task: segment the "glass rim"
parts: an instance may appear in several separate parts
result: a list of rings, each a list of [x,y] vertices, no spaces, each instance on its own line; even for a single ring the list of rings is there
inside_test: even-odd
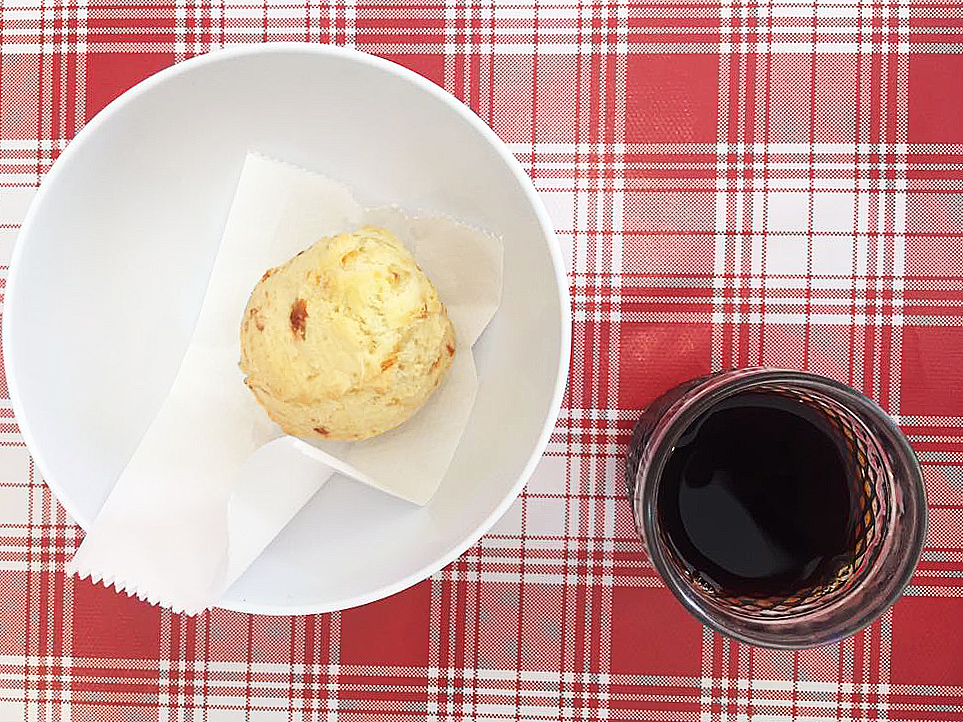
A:
[[[855,634],[874,622],[894,603],[909,583],[918,565],[925,541],[927,524],[926,488],[918,460],[905,436],[892,417],[874,401],[845,384],[813,373],[779,368],[754,367],[730,370],[707,376],[669,406],[653,428],[636,472],[633,512],[639,508],[638,521],[652,564],[666,586],[686,609],[708,627],[734,639],[754,646],[781,649],[802,649],[830,644]],[[676,442],[692,421],[726,398],[743,391],[771,383],[792,383],[827,395],[863,416],[885,435],[896,451],[900,470],[917,502],[918,512],[915,516],[914,534],[884,595],[872,600],[843,628],[827,628],[824,634],[810,634],[805,638],[788,636],[787,627],[800,617],[755,617],[730,613],[702,600],[669,559],[669,553],[657,540],[660,526],[657,520],[658,484],[644,483],[647,478],[658,479]],[[729,618],[752,627],[759,634],[742,632],[735,624],[730,627],[723,622]],[[825,610],[843,604],[847,596],[826,605]]]

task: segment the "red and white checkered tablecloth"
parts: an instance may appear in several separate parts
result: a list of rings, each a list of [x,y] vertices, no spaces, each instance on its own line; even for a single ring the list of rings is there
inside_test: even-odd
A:
[[[279,39],[344,44],[401,62],[462,99],[504,138],[529,172],[552,215],[569,269],[574,312],[573,361],[564,408],[545,457],[523,495],[491,533],[446,570],[393,598],[339,614],[270,618],[215,611],[195,619],[174,615],[62,574],[81,536],[37,474],[6,398],[0,399],[0,722],[19,720],[509,720],[634,720],[698,722],[963,719],[963,15],[960,0],[664,0],[600,3],[591,0],[295,3],[169,0],[82,0],[64,5],[36,0],[2,0],[0,18],[0,264],[6,264],[26,209],[49,165],[85,122],[112,98],[156,70],[217,47]],[[798,653],[753,650],[705,630],[670,597],[642,556],[621,487],[622,448],[639,411],[668,385],[709,370],[755,364],[808,368],[863,389],[897,417],[921,458],[930,496],[930,533],[919,571],[901,601],[870,629],[837,646]]]

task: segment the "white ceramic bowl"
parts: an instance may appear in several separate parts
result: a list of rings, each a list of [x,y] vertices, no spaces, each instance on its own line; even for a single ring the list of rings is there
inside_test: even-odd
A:
[[[347,480],[332,480],[321,503],[310,503],[224,597],[219,606],[258,613],[305,614],[345,608],[387,596],[429,576],[473,544],[513,502],[543,452],[559,409],[569,360],[570,316],[564,270],[548,217],[523,169],[490,129],[452,96],[403,67],[363,54],[325,46],[273,44],[215,53],[179,64],[146,80],[113,102],[81,131],[49,172],[22,228],[7,283],[2,329],[7,380],[19,426],[45,480],[81,527],[90,524],[168,390],[189,339],[245,152],[252,149],[320,171],[349,184],[366,205],[389,203],[443,213],[501,234],[506,242],[502,307],[476,347],[480,386],[476,405],[448,476],[429,505],[419,509]]]

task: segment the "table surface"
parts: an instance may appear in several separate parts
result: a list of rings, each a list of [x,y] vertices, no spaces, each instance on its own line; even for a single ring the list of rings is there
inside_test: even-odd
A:
[[[62,566],[82,537],[36,472],[0,383],[0,720],[227,720],[578,719],[665,720],[959,720],[963,715],[963,42],[963,5],[932,0],[675,0],[599,4],[585,0],[418,3],[77,2],[76,6],[9,0],[0,4],[0,259],[6,265],[27,207],[50,164],[85,122],[116,95],[157,70],[217,47],[277,39],[344,44],[403,63],[462,99],[508,143],[533,179],[554,221],[568,267],[573,303],[573,360],[564,407],[546,454],[522,497],[482,541],[429,580],[384,601],[333,615],[275,618],[216,611],[194,618],[175,615],[64,575]],[[930,499],[930,530],[921,565],[904,597],[874,626],[837,646],[797,653],[754,650],[704,630],[664,589],[642,555],[621,490],[622,449],[635,418],[661,389],[708,370],[757,364],[810,369],[848,382],[879,401],[902,425],[922,461]]]

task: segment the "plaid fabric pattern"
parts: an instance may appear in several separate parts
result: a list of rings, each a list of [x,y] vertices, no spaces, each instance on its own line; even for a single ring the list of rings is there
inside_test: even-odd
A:
[[[5,0],[0,5],[0,264],[7,262],[25,210],[53,160],[88,119],[120,92],[165,66],[218,47],[277,39],[344,44],[404,63],[462,99],[508,143],[533,179],[553,217],[569,269],[574,311],[573,360],[564,408],[546,454],[527,490],[487,537],[435,577],[389,599],[340,614],[269,619],[218,610],[191,620],[63,576],[63,565],[82,537],[37,474],[0,386],[0,720],[240,721],[365,720],[679,720],[684,722],[955,720],[963,718],[963,174],[963,5],[932,0],[720,0],[598,3],[592,0],[278,3],[82,0],[72,3]],[[805,368],[846,381],[879,401],[902,423],[921,459],[929,490],[931,530],[920,569],[903,599],[872,628],[836,646],[799,653],[754,650],[704,630],[662,588],[635,537],[620,482],[622,448],[641,409],[665,387],[707,371],[752,363]]]

